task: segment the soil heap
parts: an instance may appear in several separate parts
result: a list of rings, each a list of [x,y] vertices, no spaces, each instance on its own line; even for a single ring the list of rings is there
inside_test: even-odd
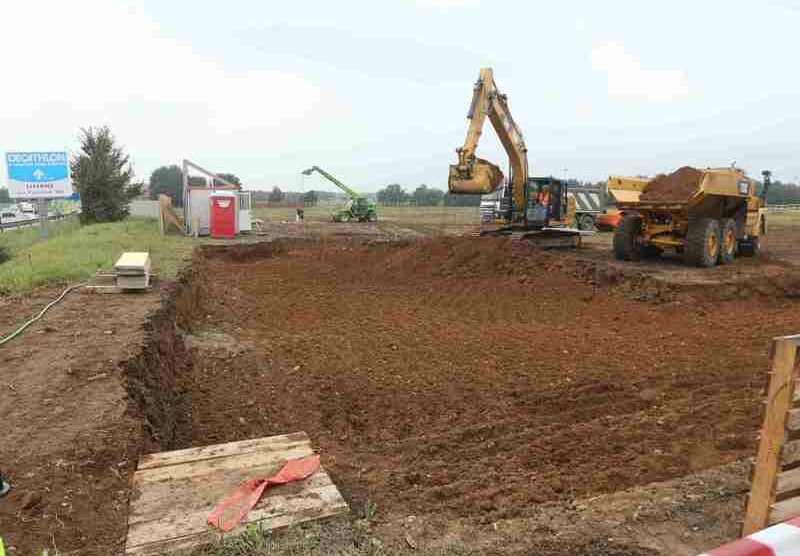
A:
[[[688,166],[684,166],[670,174],[660,175],[649,183],[639,199],[642,201],[670,201],[683,202],[689,199],[698,188],[703,176],[703,172],[695,168]]]

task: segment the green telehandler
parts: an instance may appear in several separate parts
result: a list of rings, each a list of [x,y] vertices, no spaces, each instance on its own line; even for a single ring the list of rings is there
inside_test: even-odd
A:
[[[315,171],[330,181],[346,193],[350,199],[344,208],[337,210],[332,216],[334,222],[347,222],[351,221],[368,222],[376,222],[378,217],[375,203],[370,202],[368,199],[346,185],[318,166],[314,166],[302,172],[303,175],[309,176]]]

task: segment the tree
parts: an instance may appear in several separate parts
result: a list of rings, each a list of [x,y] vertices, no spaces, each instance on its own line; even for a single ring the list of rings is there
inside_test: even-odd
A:
[[[6,188],[0,188],[0,204],[7,204],[12,202],[9,194],[9,190]]]
[[[173,205],[178,206],[182,206],[183,194],[183,173],[180,167],[175,164],[170,166],[162,166],[158,168],[151,173],[149,195],[150,199],[157,199],[161,194],[169,196],[172,200]]]
[[[479,206],[481,201],[481,195],[465,194],[452,194],[448,192],[443,197],[445,207],[446,206]]]
[[[391,184],[380,190],[376,194],[377,201],[381,204],[391,206],[396,206],[407,203],[410,197],[400,184]]]
[[[415,205],[420,206],[436,206],[440,204],[444,195],[444,192],[438,189],[426,187],[428,186],[421,183],[414,191],[412,195],[412,200]]]
[[[284,192],[280,188],[276,186],[272,189],[268,199],[269,203],[274,204],[278,204],[282,202],[285,196]]]
[[[235,174],[218,172],[217,175],[228,182],[238,186],[242,185],[241,181]],[[220,186],[225,185],[218,180],[215,180],[215,186],[219,187]]]
[[[319,199],[317,194],[313,189],[303,195],[303,202],[304,206],[316,206]]]
[[[80,192],[82,205],[81,222],[85,223],[119,221],[128,216],[130,201],[141,193],[142,184],[132,183],[134,173],[129,161],[129,157],[117,143],[109,128],[105,126],[98,128],[89,127],[81,130],[80,143],[80,151],[73,156],[70,162],[71,177],[75,188]]]

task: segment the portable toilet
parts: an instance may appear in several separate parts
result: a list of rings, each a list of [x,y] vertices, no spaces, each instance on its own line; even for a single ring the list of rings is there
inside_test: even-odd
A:
[[[237,208],[237,194],[231,191],[216,190],[209,193],[209,224],[211,237],[216,238],[234,238],[236,234]]]

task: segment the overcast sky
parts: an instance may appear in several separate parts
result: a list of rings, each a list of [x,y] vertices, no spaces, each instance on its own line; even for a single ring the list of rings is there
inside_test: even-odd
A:
[[[454,149],[464,141],[471,90],[481,66],[493,66],[496,80],[526,136],[532,173],[596,180],[611,174],[651,174],[684,165],[719,166],[734,162],[754,175],[769,167],[780,180],[797,181],[800,174],[800,40],[800,1],[520,1],[440,0],[352,1],[228,1],[223,2],[88,0],[42,2],[0,1],[0,42],[5,68],[0,95],[0,151],[75,149],[79,127],[108,125],[132,156],[138,177],[146,178],[155,167],[188,158],[211,170],[235,172],[250,189],[332,189],[317,176],[303,179],[299,172],[314,163],[366,192],[394,182],[446,187],[447,166],[455,161]],[[478,154],[506,168],[507,159],[488,124]]]

